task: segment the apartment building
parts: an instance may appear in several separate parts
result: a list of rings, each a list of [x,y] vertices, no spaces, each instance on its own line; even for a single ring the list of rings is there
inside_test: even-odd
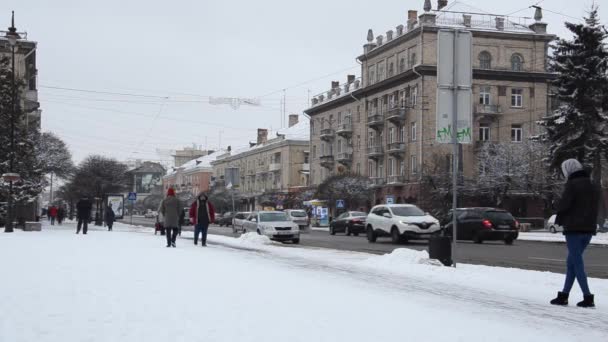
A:
[[[211,163],[215,161],[218,157],[225,155],[229,151],[221,150],[191,160],[178,167],[173,167],[162,179],[164,194],[170,188],[174,188],[182,200],[189,200],[194,198],[202,191],[209,191],[213,177],[213,169]]]
[[[289,118],[289,127],[276,132],[276,137],[268,138],[268,129],[258,129],[257,140],[245,148],[232,150],[211,163],[213,167],[214,179],[218,185],[223,186],[232,181],[239,200],[239,206],[244,210],[252,210],[261,208],[260,198],[265,195],[278,195],[285,194],[309,186],[309,139],[310,129],[308,120],[300,121],[297,114],[291,114]],[[275,207],[281,203],[273,203]]]
[[[349,74],[346,83],[332,82],[330,90],[313,97],[309,108],[304,112],[310,116],[311,142],[311,183],[316,186],[331,175],[346,172],[370,176],[376,187],[376,203],[384,201],[387,195],[399,202],[418,202],[421,198],[421,180],[426,167],[440,160],[451,161],[451,145],[438,144],[436,123],[437,65],[437,34],[441,28],[457,28],[469,30],[473,38],[473,144],[463,145],[461,166],[466,177],[473,177],[477,171],[475,154],[480,145],[489,142],[508,142],[519,143],[540,131],[535,122],[547,113],[549,81],[555,76],[547,71],[548,44],[556,37],[547,33],[547,24],[542,22],[542,11],[537,8],[534,21],[529,23],[522,18],[443,11],[448,1],[438,0],[438,11],[432,11],[431,2],[426,0],[421,16],[414,10],[408,11],[407,23],[376,37],[370,29],[362,53],[357,59],[361,64],[361,79]],[[450,162],[445,162],[445,167],[450,168]]]

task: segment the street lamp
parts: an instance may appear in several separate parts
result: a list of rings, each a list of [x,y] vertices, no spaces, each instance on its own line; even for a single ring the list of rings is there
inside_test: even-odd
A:
[[[11,26],[5,36],[6,36],[11,47],[12,57],[12,108],[10,120],[10,136],[11,152],[9,162],[9,172],[2,175],[4,180],[9,182],[9,193],[7,201],[7,221],[5,225],[5,232],[8,233],[13,232],[13,222],[14,218],[13,203],[13,183],[21,178],[18,173],[14,173],[15,138],[15,126],[17,106],[16,72],[15,65],[15,53],[17,45],[17,41],[21,38],[17,32],[14,23],[14,11],[12,11]]]

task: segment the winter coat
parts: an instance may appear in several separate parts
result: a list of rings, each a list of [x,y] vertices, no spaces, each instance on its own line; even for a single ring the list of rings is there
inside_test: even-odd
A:
[[[52,217],[57,217],[57,212],[58,212],[57,208],[53,206],[49,210],[49,216]]]
[[[568,179],[557,210],[556,224],[562,226],[564,230],[564,234],[580,233],[595,234],[597,229],[597,223],[599,196],[599,191],[592,183],[588,173],[584,169],[571,174]]]
[[[107,224],[112,224],[115,220],[115,214],[111,207],[108,207],[105,213],[105,220]]]
[[[76,206],[77,208],[77,218],[80,219],[89,220],[91,215],[92,205],[91,201],[87,199],[82,199],[80,200],[79,200]]]
[[[189,215],[193,224],[196,225],[198,222],[198,212],[199,206],[204,202],[197,198],[192,204],[189,211]],[[208,222],[210,223],[214,223],[215,221],[215,211],[214,207],[208,199],[207,201],[205,201],[207,206]]]
[[[59,209],[58,207],[57,214],[57,218],[61,219],[62,220],[64,219],[66,215],[66,211],[65,208],[61,207]]]
[[[158,211],[162,214],[163,218],[163,224],[165,228],[178,228],[179,224],[180,211],[184,209],[182,208],[179,200],[174,196],[167,196],[161,203]]]

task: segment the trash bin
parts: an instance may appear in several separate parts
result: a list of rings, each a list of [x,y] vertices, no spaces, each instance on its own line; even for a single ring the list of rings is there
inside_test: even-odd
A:
[[[451,238],[447,236],[434,236],[429,239],[429,258],[439,260],[443,265],[448,266],[452,266],[451,245]]]

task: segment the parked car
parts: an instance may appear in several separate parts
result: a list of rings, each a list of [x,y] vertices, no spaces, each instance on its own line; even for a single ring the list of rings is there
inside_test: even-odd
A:
[[[374,206],[366,218],[366,232],[368,241],[374,243],[378,237],[390,236],[393,243],[405,242],[416,239],[427,239],[434,235],[438,235],[441,231],[441,227],[438,220],[414,205],[408,204],[389,204]]]
[[[563,232],[563,227],[559,225],[555,224],[556,219],[556,215],[552,215],[548,220],[546,226],[547,229],[552,233]]]
[[[192,225],[192,223],[190,219],[189,214],[190,207],[184,207],[184,224],[185,226]]]
[[[355,211],[348,211],[343,213],[336,218],[330,222],[329,231],[331,235],[335,235],[338,232],[342,232],[349,236],[353,234],[357,236],[361,233],[365,233],[366,221],[367,213],[363,212]]]
[[[250,212],[237,212],[233,218],[232,226],[233,232],[233,233],[237,233],[239,231],[243,231],[243,224],[245,220],[247,220],[252,213]]]
[[[151,211],[147,211],[144,215],[145,218],[156,218],[158,215],[159,214],[155,211],[149,210]]]
[[[292,209],[287,209],[289,210],[285,210],[285,212],[291,220],[297,224],[298,224],[300,230],[306,229],[310,226],[310,221],[306,212],[306,211],[302,210]]]
[[[243,224],[245,232],[257,232],[258,234],[266,236],[273,240],[282,241],[291,241],[295,244],[299,243],[300,239],[300,234],[299,227],[295,222],[291,221],[285,212],[277,211],[259,211],[251,214],[247,220]]]
[[[476,243],[481,243],[486,240],[491,241],[503,240],[505,244],[510,245],[517,239],[519,231],[519,222],[507,211],[502,209],[490,208],[460,208],[456,210],[457,218],[457,239],[462,240],[471,240]],[[447,236],[452,236],[452,211],[450,211],[444,222],[444,228]]]
[[[225,226],[227,227],[232,225],[233,223],[233,219],[235,215],[233,212],[225,212],[220,218],[216,220],[216,222],[220,227]]]

